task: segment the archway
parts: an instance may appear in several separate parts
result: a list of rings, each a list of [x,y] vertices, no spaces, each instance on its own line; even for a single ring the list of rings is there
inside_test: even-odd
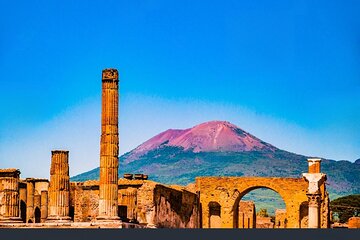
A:
[[[209,210],[209,224],[210,228],[221,228],[221,205],[217,202],[213,201],[211,202],[210,202],[208,206]]]
[[[270,188],[257,186],[246,189],[240,193],[238,190],[235,190],[234,195],[236,198],[232,207],[233,217],[233,228],[286,228],[287,219],[286,218],[286,206],[285,202],[282,197],[278,192]]]
[[[35,223],[40,223],[41,221],[41,212],[38,206],[37,208],[36,206],[35,211]]]
[[[210,210],[211,202],[216,202],[221,206],[220,213],[221,228],[231,228],[239,226],[239,221],[233,219],[238,218],[239,214],[237,210],[234,211],[234,208],[238,209],[238,205],[241,198],[251,191],[260,188],[265,188],[273,190],[280,195],[285,205],[286,210],[279,211],[279,217],[281,214],[282,222],[278,223],[278,228],[282,225],[287,228],[300,228],[300,204],[309,200],[306,194],[308,189],[308,183],[302,178],[290,178],[268,177],[198,177],[195,184],[199,187],[200,203],[203,207],[202,212],[202,227],[207,228],[212,227],[210,224],[209,217],[216,214],[210,214]]]
[[[21,217],[22,221],[26,223],[26,205],[25,201],[21,200],[20,203],[20,207]]]

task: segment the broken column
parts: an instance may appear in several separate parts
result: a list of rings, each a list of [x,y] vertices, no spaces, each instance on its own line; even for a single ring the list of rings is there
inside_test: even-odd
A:
[[[118,71],[115,69],[106,69],[102,71],[102,109],[101,130],[100,153],[100,163],[99,204],[99,215],[96,220],[103,220],[108,221],[115,220],[119,220],[118,213],[118,157],[119,149],[118,126]]]
[[[321,197],[320,186],[326,179],[326,174],[320,173],[321,169],[320,164],[322,159],[314,158],[309,158],[308,161],[308,173],[303,173],[303,176],[309,184],[308,190],[307,192],[309,209],[308,212],[308,228],[320,228],[320,219]]]
[[[49,200],[48,211],[48,216],[47,221],[54,222],[52,221],[63,222],[69,222],[71,219],[69,215],[70,185],[69,176],[68,151],[56,150],[52,152],[51,166],[50,173],[50,181],[48,195]]]
[[[19,179],[20,171],[17,169],[1,169],[0,172],[0,222],[5,223],[22,222],[21,218],[19,215],[20,211],[19,210]]]

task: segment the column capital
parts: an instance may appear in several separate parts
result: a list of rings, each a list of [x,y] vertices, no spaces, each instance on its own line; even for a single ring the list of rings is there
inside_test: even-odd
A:
[[[107,69],[102,70],[102,78],[103,82],[105,80],[109,80],[118,81],[118,71],[117,69],[109,68]]]
[[[306,194],[308,198],[309,207],[314,206],[318,207],[320,205],[321,199],[321,195],[320,193],[316,194],[312,194],[308,193],[309,194]]]
[[[319,187],[326,179],[326,174],[320,173],[303,173],[302,175],[304,179],[308,182],[309,182],[308,191],[309,194],[314,194],[319,193],[320,190]]]

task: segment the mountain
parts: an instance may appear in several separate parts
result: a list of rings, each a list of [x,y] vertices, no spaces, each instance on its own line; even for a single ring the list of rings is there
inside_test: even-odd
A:
[[[234,125],[228,122],[222,121],[212,121],[197,125],[195,127],[183,130],[176,130],[170,129],[155,136],[142,144],[129,153],[125,159],[125,164],[140,159],[138,158],[160,147],[177,147],[181,148],[185,151],[191,151],[195,153],[204,152],[239,152],[262,151],[275,151],[276,147],[264,142]]]
[[[302,173],[307,171],[307,156],[297,154],[281,150],[272,145],[261,140],[231,123],[222,121],[211,121],[183,130],[168,130],[157,135],[120,157],[119,177],[126,173],[143,173],[148,174],[150,179],[167,184],[179,184],[184,185],[194,182],[196,176],[266,176],[289,177],[301,177]],[[347,161],[338,161],[323,159],[322,164],[322,171],[328,175],[328,189],[332,197],[360,193],[360,164]],[[98,179],[99,173],[99,167],[88,172],[72,177],[71,181],[82,181],[90,179]]]

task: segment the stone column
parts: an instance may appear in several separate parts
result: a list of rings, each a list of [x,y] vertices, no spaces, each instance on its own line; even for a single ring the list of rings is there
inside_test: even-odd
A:
[[[30,178],[28,178],[26,179],[27,185],[27,198],[26,207],[27,205],[26,212],[26,223],[33,223],[35,222],[34,213],[34,194],[35,184],[34,179]]]
[[[308,173],[303,173],[303,176],[309,184],[308,190],[307,192],[309,208],[308,213],[308,228],[319,228],[320,224],[320,215],[321,199],[321,195],[320,186],[326,179],[326,174],[320,173],[321,169],[320,164],[322,159],[314,158],[309,158],[308,161]]]
[[[21,218],[19,215],[19,205],[20,207],[19,200],[19,179],[20,171],[17,169],[2,169],[0,172],[0,222],[10,223],[17,222],[22,222]]]
[[[118,157],[119,149],[118,126],[118,71],[115,69],[106,69],[102,71],[102,111],[101,130],[100,153],[100,168],[99,199],[99,214],[96,220],[107,221],[119,220],[118,213]]]
[[[320,224],[320,213],[321,194],[307,194],[308,198],[309,209],[308,214],[308,228],[319,228]]]
[[[69,222],[71,219],[69,215],[69,203],[70,185],[69,176],[68,151],[56,150],[52,152],[52,156],[50,174],[50,180],[48,196],[49,200],[49,215],[47,221],[54,222],[52,221],[61,222]]]
[[[19,188],[20,206],[20,214],[19,214],[23,222],[26,222],[26,211],[27,193],[27,185],[26,181],[20,181],[19,184]]]
[[[45,222],[48,216],[48,191],[41,191],[41,199],[40,203],[41,207],[41,222]]]

